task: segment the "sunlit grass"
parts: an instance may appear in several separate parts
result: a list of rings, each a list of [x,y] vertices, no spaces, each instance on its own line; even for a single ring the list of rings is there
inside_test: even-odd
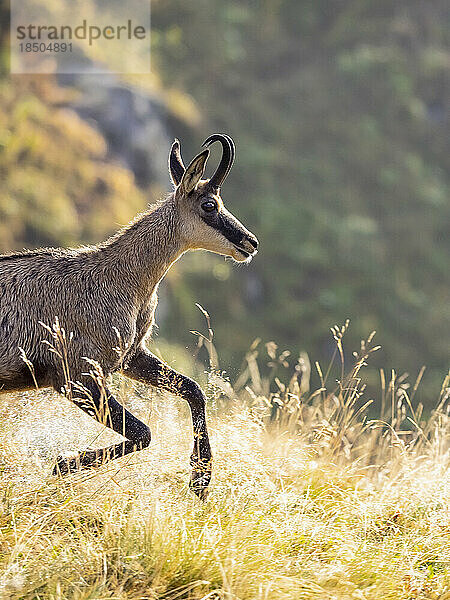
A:
[[[275,383],[270,365],[267,378],[260,373],[255,348],[248,354],[246,371],[233,392],[228,383],[212,375],[209,420],[214,456],[214,476],[208,501],[202,504],[188,489],[191,430],[188,410],[179,400],[159,395],[119,378],[114,382],[121,399],[151,424],[155,439],[149,449],[105,465],[100,469],[61,479],[50,476],[55,456],[59,451],[105,444],[115,438],[65,400],[46,391],[2,396],[3,425],[0,435],[1,506],[0,527],[0,594],[7,599],[208,599],[390,599],[450,599],[450,481],[448,469],[448,377],[445,381],[438,408],[424,423],[411,402],[405,386],[391,378],[384,391],[388,418],[370,422],[364,418],[361,377],[370,342],[355,356],[355,366],[341,378],[335,390],[329,389],[325,370],[321,370],[324,390],[311,395],[305,378],[309,367],[301,360],[287,388],[278,381],[276,393],[266,393]],[[274,345],[268,348],[272,366],[284,360]],[[334,333],[339,353],[341,329]]]

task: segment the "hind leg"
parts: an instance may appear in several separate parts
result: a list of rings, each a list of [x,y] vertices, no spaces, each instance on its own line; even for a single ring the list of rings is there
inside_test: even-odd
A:
[[[113,395],[106,389],[101,391],[93,384],[89,384],[86,394],[78,394],[77,398],[73,400],[76,405],[98,421],[114,430],[118,434],[123,435],[126,439],[122,442],[100,449],[82,451],[77,456],[68,458],[59,457],[53,471],[54,474],[65,474],[89,467],[96,467],[110,460],[124,456],[132,452],[143,449],[149,446],[151,439],[151,433],[149,427],[137,418],[115,399]]]

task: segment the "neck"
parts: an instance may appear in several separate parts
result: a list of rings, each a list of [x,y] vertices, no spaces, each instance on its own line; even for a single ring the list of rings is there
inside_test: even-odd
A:
[[[148,298],[173,263],[188,249],[184,247],[179,235],[173,196],[171,196],[157,208],[137,217],[135,221],[121,230],[101,246],[102,263],[108,266],[111,272],[117,282],[119,274],[122,287],[141,300]]]

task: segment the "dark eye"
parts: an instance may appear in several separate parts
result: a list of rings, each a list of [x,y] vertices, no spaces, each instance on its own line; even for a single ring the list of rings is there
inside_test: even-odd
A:
[[[217,210],[217,206],[215,202],[210,200],[208,201],[206,201],[201,204],[202,209],[206,212],[212,212],[216,210]]]

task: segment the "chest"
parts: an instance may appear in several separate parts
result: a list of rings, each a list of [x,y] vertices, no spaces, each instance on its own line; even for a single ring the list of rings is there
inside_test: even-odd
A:
[[[132,344],[132,350],[134,351],[144,342],[147,337],[150,337],[154,322],[155,312],[158,300],[156,290],[151,296],[149,300],[142,305],[139,310],[136,318],[135,327],[135,337]]]

